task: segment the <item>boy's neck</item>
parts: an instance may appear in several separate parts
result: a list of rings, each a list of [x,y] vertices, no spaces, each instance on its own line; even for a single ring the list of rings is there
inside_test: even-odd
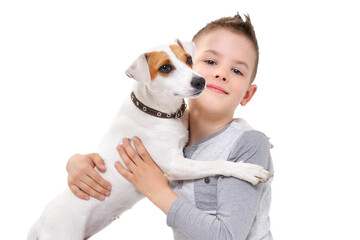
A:
[[[225,117],[223,116],[215,116],[211,114],[205,113],[204,111],[200,111],[189,109],[189,140],[186,146],[191,146],[200,140],[222,129],[232,122],[233,119],[232,116]]]

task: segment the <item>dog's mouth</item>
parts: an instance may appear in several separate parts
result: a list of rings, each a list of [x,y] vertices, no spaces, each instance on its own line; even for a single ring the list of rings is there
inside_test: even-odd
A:
[[[191,98],[195,98],[199,96],[203,91],[205,89],[201,90],[197,90],[194,92],[192,93],[194,94],[190,95]]]
[[[178,97],[187,98],[196,98],[202,93],[205,88],[201,90],[196,90],[192,91],[189,95],[184,95],[176,93],[174,93],[174,96]]]

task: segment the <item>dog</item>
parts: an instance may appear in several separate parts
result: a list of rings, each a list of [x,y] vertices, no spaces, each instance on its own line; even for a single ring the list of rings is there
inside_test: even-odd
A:
[[[80,200],[68,189],[51,201],[45,208],[40,218],[33,226],[28,235],[28,240],[59,239],[87,239],[108,225],[143,197],[132,184],[120,175],[114,167],[116,161],[122,162],[116,148],[124,137],[131,138],[135,136],[140,138],[154,160],[169,180],[184,180],[195,179],[217,175],[230,176],[245,180],[255,185],[260,182],[264,182],[272,175],[261,166],[241,162],[237,163],[223,160],[211,161],[194,161],[183,157],[183,149],[188,139],[187,125],[183,123],[182,119],[186,106],[184,98],[197,98],[205,88],[205,79],[192,70],[192,57],[195,51],[195,45],[191,42],[181,43],[178,39],[175,43],[157,47],[139,56],[126,71],[127,76],[136,80],[130,97],[124,101],[110,128],[101,141],[97,152],[104,159],[107,171],[100,174],[112,184],[112,194],[102,202],[92,198],[88,201]]]

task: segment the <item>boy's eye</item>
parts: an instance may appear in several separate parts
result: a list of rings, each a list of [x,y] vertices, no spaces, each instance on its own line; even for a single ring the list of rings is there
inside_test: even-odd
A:
[[[243,74],[240,70],[236,69],[233,69],[233,71],[234,73],[242,76]]]
[[[161,72],[167,74],[171,72],[173,68],[171,65],[167,64],[164,65],[159,68],[160,73]]]
[[[216,63],[212,60],[205,60],[206,63],[212,65],[214,65]]]

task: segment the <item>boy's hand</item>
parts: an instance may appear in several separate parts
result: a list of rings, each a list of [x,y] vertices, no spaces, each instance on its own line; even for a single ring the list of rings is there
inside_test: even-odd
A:
[[[99,155],[95,153],[86,154],[85,155],[77,154],[73,155],[68,161],[66,168],[68,175],[68,185],[71,191],[78,197],[85,200],[89,200],[91,196],[100,200],[104,200],[106,196],[110,196],[111,184],[101,177],[101,175],[94,169],[95,165],[101,172],[105,172],[106,168],[103,160]]]
[[[117,147],[119,154],[125,164],[129,169],[124,168],[119,162],[114,163],[116,168],[120,174],[134,184],[138,191],[147,197],[167,215],[168,210],[173,202],[178,197],[174,191],[169,187],[167,178],[166,178],[161,170],[153,160],[142,143],[139,138],[134,138],[133,142],[136,150],[131,146],[129,139],[123,139],[123,145]]]

